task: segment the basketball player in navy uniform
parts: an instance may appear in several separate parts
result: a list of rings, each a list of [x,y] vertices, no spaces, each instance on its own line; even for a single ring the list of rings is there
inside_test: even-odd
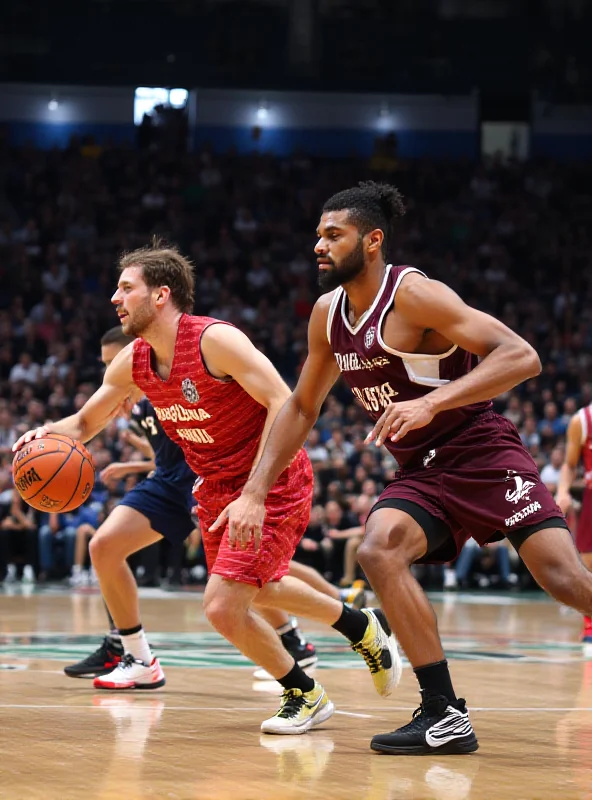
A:
[[[125,495],[119,504],[120,510],[110,516],[101,527],[119,540],[122,532],[129,525],[139,525],[152,529],[155,541],[165,538],[176,548],[197,528],[197,521],[191,512],[195,502],[191,493],[197,477],[186,464],[182,450],[165,434],[149,401],[144,396],[133,407],[131,418],[137,430],[145,435],[147,449],[139,446],[150,460],[134,463],[133,468],[126,464],[111,465],[105,469],[120,477],[134,472],[150,472],[154,466],[154,472]],[[129,652],[137,658],[152,659],[143,636],[138,636],[139,631],[117,629],[107,608],[110,629],[98,649],[80,662],[66,667],[64,671],[70,677],[100,677],[112,671],[124,656],[123,637]],[[303,637],[295,619],[279,609],[261,609],[260,613],[275,627],[285,648],[303,668],[316,664],[317,658],[314,646]],[[121,326],[108,330],[101,340],[101,359],[107,367],[115,357],[134,338],[123,333]],[[137,591],[133,599],[138,605]]]
[[[416,562],[446,562],[454,558],[471,535],[481,545],[507,536],[541,587],[558,600],[588,615],[592,612],[592,577],[580,560],[561,512],[543,483],[513,424],[493,411],[491,399],[540,372],[540,360],[530,345],[498,320],[466,305],[454,291],[411,266],[388,266],[384,260],[396,220],[405,212],[401,197],[395,187],[368,182],[333,196],[323,207],[316,248],[321,287],[327,291],[316,303],[309,325],[309,353],[296,388],[276,419],[259,463],[239,498],[222,512],[242,545],[261,528],[266,492],[306,438],[332,385],[341,373],[375,424],[366,442],[387,446],[401,467],[370,513],[358,558],[383,606],[390,624],[413,667],[420,686],[421,704],[410,723],[390,733],[374,736],[371,748],[389,754],[450,754],[474,752],[478,745],[464,701],[456,695],[438,633],[435,614],[409,567]]]

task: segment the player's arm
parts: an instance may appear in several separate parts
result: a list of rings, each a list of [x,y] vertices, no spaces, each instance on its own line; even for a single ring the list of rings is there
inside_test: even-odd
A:
[[[250,396],[267,409],[267,416],[253,465],[253,469],[258,462],[273,423],[279,411],[290,394],[290,390],[267,357],[257,349],[248,337],[236,328],[221,324],[215,324],[208,327],[202,335],[201,344],[202,355],[209,371],[218,378],[232,377]]]
[[[154,450],[148,439],[144,436],[139,435],[130,429],[125,432],[125,441],[140,452],[145,458],[153,462],[155,457]]]
[[[253,534],[257,542],[260,536],[265,512],[264,501],[269,490],[302,446],[317,419],[324,400],[340,374],[331,348],[327,339],[327,321],[330,299],[325,296],[317,301],[309,323],[309,352],[296,388],[283,405],[272,426],[259,461],[246,484],[240,497],[226,508],[211,528],[219,527],[228,517],[231,538],[238,538],[244,547]]]
[[[106,369],[101,387],[95,392],[77,413],[58,422],[51,423],[23,434],[13,446],[14,452],[33,439],[42,437],[47,433],[57,433],[69,436],[82,442],[90,440],[108,425],[111,420],[119,414],[122,406],[135,389],[132,376],[132,343],[120,352]]]
[[[572,502],[570,490],[576,476],[576,472],[581,453],[583,432],[581,421],[577,413],[571,419],[567,429],[566,442],[566,449],[564,461],[561,467],[558,486],[556,494],[556,501],[565,515],[568,511]]]
[[[366,441],[376,440],[379,445],[389,436],[395,441],[402,438],[409,430],[422,427],[429,423],[437,413],[473,403],[489,400],[507,391],[523,381],[538,374],[542,367],[536,352],[526,341],[497,319],[469,306],[451,289],[442,283],[412,273],[404,280],[396,295],[396,313],[417,329],[430,328],[460,347],[480,357],[480,363],[469,373],[434,390],[418,400],[389,404]]]

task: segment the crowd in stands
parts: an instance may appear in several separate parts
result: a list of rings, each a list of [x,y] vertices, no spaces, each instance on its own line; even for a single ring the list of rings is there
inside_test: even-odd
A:
[[[0,546],[0,579],[60,579],[89,568],[84,542],[135,478],[101,480],[100,473],[108,464],[134,456],[125,440],[125,420],[115,421],[89,445],[100,474],[90,503],[77,513],[50,518],[24,507],[12,491],[10,446],[22,431],[78,410],[100,382],[99,337],[117,322],[109,300],[116,284],[118,253],[146,244],[155,233],[177,244],[196,266],[196,311],[238,324],[268,356],[287,382],[293,386],[306,353],[306,325],[316,297],[315,231],[323,201],[334,192],[367,177],[394,182],[405,195],[408,209],[389,257],[393,263],[412,264],[450,285],[469,303],[498,317],[535,346],[543,362],[542,374],[495,400],[495,408],[514,422],[550,488],[556,485],[568,420],[578,407],[591,402],[592,304],[590,166],[541,162],[399,161],[396,156],[317,161],[299,152],[286,159],[263,155],[215,154],[209,150],[183,155],[109,147],[74,140],[66,151],[0,148]],[[329,397],[307,445],[317,476],[310,527],[298,550],[298,557],[340,582],[358,577],[355,553],[369,508],[398,466],[386,451],[362,445],[370,423],[345,386],[339,382]],[[456,577],[461,585],[513,584],[521,565],[502,547],[472,554],[458,560]],[[183,562],[183,579],[202,557],[192,550]],[[443,580],[427,570],[425,580]]]

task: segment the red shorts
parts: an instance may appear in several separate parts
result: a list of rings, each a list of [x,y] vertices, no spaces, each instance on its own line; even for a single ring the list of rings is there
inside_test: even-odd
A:
[[[575,543],[577,548],[580,553],[592,553],[592,490],[587,488],[584,492],[582,505],[578,519],[576,529]]]
[[[313,481],[312,467],[305,451],[301,450],[271,489],[266,500],[266,512],[260,549],[255,552],[252,540],[246,550],[232,549],[228,542],[228,527],[211,532],[209,528],[228,504],[239,496],[246,481],[245,477],[224,481],[205,480],[196,490],[195,495],[198,505],[198,513],[209,574],[216,574],[228,579],[261,587],[270,581],[278,581],[288,573],[289,563],[308,525],[312,503]]]

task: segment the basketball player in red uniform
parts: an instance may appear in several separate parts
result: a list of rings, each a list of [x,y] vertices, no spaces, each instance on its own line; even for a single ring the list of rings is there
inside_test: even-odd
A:
[[[401,661],[382,611],[353,609],[287,575],[291,558],[308,522],[312,496],[312,468],[304,450],[296,451],[268,494],[266,523],[257,539],[244,548],[223,524],[209,530],[227,504],[238,496],[259,457],[271,425],[290,392],[267,358],[235,327],[211,318],[190,316],[187,312],[193,308],[194,282],[192,266],[174,249],[152,247],[136,251],[121,258],[119,286],[113,297],[124,333],[140,338],[117,354],[105,372],[103,384],[76,415],[23,435],[13,449],[51,430],[87,442],[117,414],[122,402],[140,392],[148,397],[166,434],[183,449],[188,466],[200,477],[195,494],[210,577],[204,596],[204,610],[211,624],[243,653],[275,678],[285,688],[279,713],[262,724],[263,733],[299,734],[330,717],[334,709],[323,688],[305,673],[283,646],[271,625],[251,610],[252,605],[278,607],[334,626],[366,660],[379,694],[388,695],[401,675]],[[130,531],[125,539],[92,541],[91,552],[103,595],[121,635],[146,641],[139,619],[131,624],[129,596],[133,579],[125,557],[150,543],[145,532]],[[100,680],[111,689],[151,688],[162,684],[162,672],[156,658],[148,662],[127,655],[111,673]]]
[[[269,488],[305,440],[333,383],[341,373],[375,425],[366,442],[388,447],[400,466],[395,480],[388,485],[370,513],[358,558],[417,676],[423,701],[410,723],[391,733],[373,737],[372,749],[391,754],[468,753],[479,747],[463,699],[457,699],[438,634],[435,614],[409,567],[416,562],[446,562],[456,557],[465,541],[472,535],[481,545],[505,536],[512,543],[539,584],[558,600],[588,614],[592,611],[592,576],[581,563],[561,511],[544,485],[513,424],[492,411],[491,399],[540,371],[539,357],[529,344],[497,320],[464,304],[454,291],[410,266],[387,266],[384,258],[396,219],[405,212],[396,188],[370,182],[334,195],[323,207],[316,246],[322,287],[329,291],[316,302],[309,325],[309,354],[295,391],[278,415],[258,465],[240,496],[223,514],[229,520],[231,535],[245,546],[252,536],[259,536],[265,515],[263,502]]]
[[[583,497],[583,501],[576,528],[575,544],[588,571],[592,571],[592,405],[580,409],[571,419],[567,431],[567,438],[565,458],[561,468],[556,500],[565,515],[572,505],[570,490],[576,476],[576,470],[581,457],[583,461],[586,486]],[[592,617],[584,614],[584,622],[582,641],[586,650],[592,650]]]

